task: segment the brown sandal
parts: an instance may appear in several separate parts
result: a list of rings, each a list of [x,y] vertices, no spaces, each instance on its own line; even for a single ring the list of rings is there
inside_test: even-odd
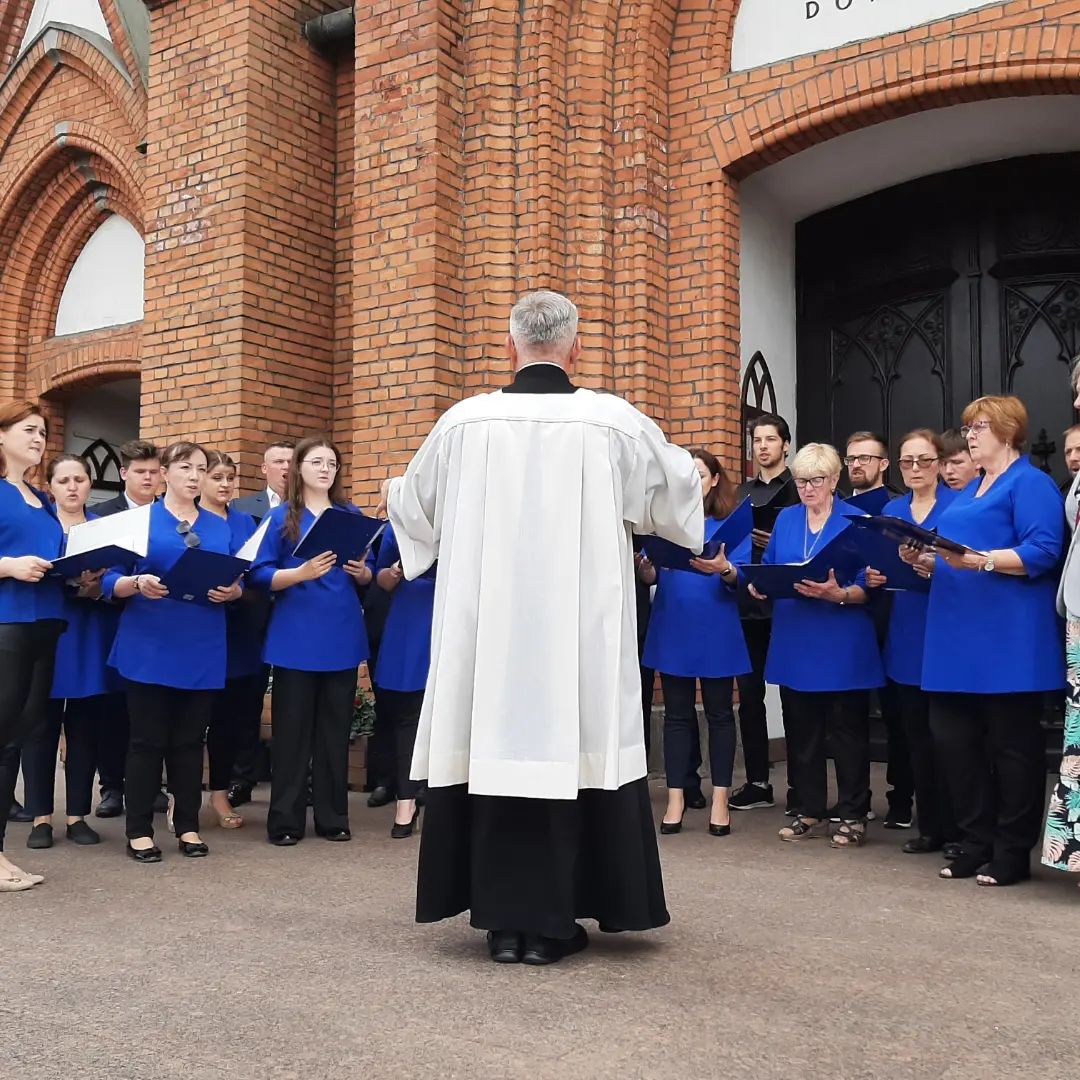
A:
[[[858,821],[845,821],[835,830],[831,838],[830,846],[835,849],[845,849],[851,847],[860,847],[866,840],[866,826],[864,822]]]
[[[797,817],[789,824],[780,829],[778,835],[780,840],[786,842],[797,842],[825,836],[828,831],[828,824],[823,820],[815,820],[802,817]]]

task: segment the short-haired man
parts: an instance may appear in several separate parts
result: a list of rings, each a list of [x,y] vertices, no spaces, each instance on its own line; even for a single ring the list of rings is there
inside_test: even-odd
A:
[[[888,447],[883,437],[871,431],[860,431],[852,434],[847,441],[844,461],[854,496],[858,496],[860,508],[873,515],[880,514],[886,504],[899,493],[889,488],[884,481],[889,465]]]
[[[261,473],[265,480],[264,490],[234,500],[233,507],[249,514],[258,522],[286,498],[288,476],[292,461],[294,445],[291,441],[275,441],[266,447],[260,469]]]
[[[1075,478],[1080,471],[1080,424],[1069,427],[1064,433],[1064,455],[1070,478],[1063,484],[1063,490],[1067,492],[1072,485]]]
[[[951,428],[941,433],[944,450],[942,460],[942,476],[947,486],[954,491],[960,491],[967,487],[969,483],[979,475],[979,469],[972,459],[967,441],[957,428]]]
[[[150,504],[156,500],[161,482],[161,452],[155,444],[146,440],[136,439],[124,443],[119,449],[121,464],[120,474],[124,485],[124,491],[113,498],[91,506],[92,512],[101,516],[107,516]]]
[[[756,601],[741,589],[739,599],[743,630],[752,666],[752,672],[737,679],[740,701],[738,715],[747,781],[730,795],[729,805],[732,810],[747,810],[774,806],[774,794],[770,779],[769,743],[764,672],[771,634],[771,608],[767,603]],[[771,531],[763,526],[774,521],[777,511],[800,501],[787,462],[791,441],[790,427],[783,417],[768,412],[749,422],[748,429],[756,475],[741,485],[739,492],[741,498],[749,497],[757,520],[753,537],[752,561],[760,562]]]

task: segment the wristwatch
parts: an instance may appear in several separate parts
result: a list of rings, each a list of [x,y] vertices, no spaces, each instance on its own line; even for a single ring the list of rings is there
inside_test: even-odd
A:
[[[981,570],[988,572],[993,572],[995,569],[995,561],[992,551],[987,556],[984,564]]]

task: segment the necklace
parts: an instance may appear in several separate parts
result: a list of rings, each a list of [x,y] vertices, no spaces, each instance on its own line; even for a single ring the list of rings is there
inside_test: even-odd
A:
[[[810,541],[809,516],[809,510],[807,510],[804,519],[804,544],[803,553],[804,561],[808,560],[812,555],[823,535],[828,516],[824,520],[812,543]]]

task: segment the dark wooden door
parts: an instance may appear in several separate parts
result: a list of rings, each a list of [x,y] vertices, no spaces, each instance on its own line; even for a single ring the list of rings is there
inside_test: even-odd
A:
[[[1030,410],[1034,461],[1065,479],[1061,432],[1075,420],[1068,385],[1069,363],[1080,351],[1080,154],[1008,160],[918,180],[825,212],[799,224],[797,236],[798,338],[798,443],[821,439],[841,446],[851,430],[881,430],[895,452],[895,441],[911,427],[955,427],[967,402],[984,393],[1017,393]]]

